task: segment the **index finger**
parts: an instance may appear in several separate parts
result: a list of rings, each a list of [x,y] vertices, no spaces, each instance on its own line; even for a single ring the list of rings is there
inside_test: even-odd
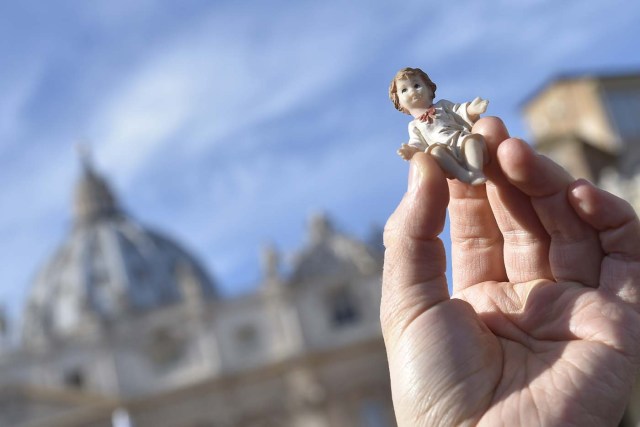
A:
[[[444,227],[446,208],[449,194],[444,174],[434,159],[425,153],[417,153],[411,161],[410,180],[409,189],[399,205],[387,222],[384,233],[385,254],[383,276],[381,310],[381,321],[383,333],[387,342],[397,336],[422,313],[439,303],[449,299],[445,273],[446,269],[446,261],[443,243],[438,237]]]

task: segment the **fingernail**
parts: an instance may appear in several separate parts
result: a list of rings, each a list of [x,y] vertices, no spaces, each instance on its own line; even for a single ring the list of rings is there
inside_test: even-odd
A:
[[[582,187],[594,187],[594,185],[588,180],[584,178],[580,178],[576,180],[569,186],[569,190],[572,195],[577,196],[580,192]]]
[[[569,189],[570,193],[570,198],[573,199],[574,207],[577,202],[577,206],[582,212],[589,213],[593,211],[593,208],[591,204],[590,199],[585,191],[588,187],[595,188],[595,186],[589,181],[583,178],[577,180],[571,185]]]
[[[422,177],[422,173],[421,169],[414,158],[410,161],[410,165],[408,181],[408,192],[414,192],[418,187]]]

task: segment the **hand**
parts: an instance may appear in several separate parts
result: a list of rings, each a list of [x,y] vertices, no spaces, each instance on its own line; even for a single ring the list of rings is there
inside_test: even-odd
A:
[[[414,155],[415,154],[421,151],[420,149],[405,143],[406,144],[402,144],[401,148],[397,150],[397,154],[405,160],[411,160],[411,159]]]
[[[381,319],[389,361],[394,405],[399,426],[495,425],[520,426],[533,425],[616,426],[622,416],[640,360],[640,222],[629,204],[583,180],[574,181],[564,170],[544,156],[538,155],[523,141],[509,137],[500,119],[484,118],[475,125],[473,131],[484,135],[493,161],[485,169],[490,181],[484,186],[470,186],[457,181],[447,181],[432,156],[417,153],[411,161],[410,188],[385,227],[385,259]],[[444,227],[447,203],[449,207],[453,262],[453,295],[450,299],[445,276],[446,261],[443,244],[437,237]]]
[[[484,99],[477,97],[469,103],[466,109],[468,115],[476,120],[478,119],[480,115],[486,112],[489,101]]]

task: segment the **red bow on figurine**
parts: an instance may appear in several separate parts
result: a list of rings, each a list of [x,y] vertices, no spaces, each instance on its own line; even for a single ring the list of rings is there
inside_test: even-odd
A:
[[[432,123],[435,118],[436,112],[435,106],[431,106],[427,111],[417,118],[422,122]]]

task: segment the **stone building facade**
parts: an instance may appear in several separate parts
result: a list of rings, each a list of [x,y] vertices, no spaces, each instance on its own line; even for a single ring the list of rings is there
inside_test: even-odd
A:
[[[562,76],[548,83],[524,104],[524,115],[537,149],[560,163],[575,176],[586,178],[598,185],[628,200],[640,213],[640,73],[633,74]]]
[[[127,215],[105,181],[87,161],[76,189],[73,227],[58,250],[36,276],[25,311],[20,346],[0,350],[0,426],[27,427],[160,427],[265,426],[335,427],[352,426],[383,427],[395,425],[390,395],[387,363],[379,323],[379,311],[382,247],[357,241],[335,230],[325,215],[311,219],[307,244],[299,251],[288,275],[281,275],[277,251],[271,248],[263,250],[264,278],[254,294],[232,299],[219,298],[216,285],[199,262],[179,245],[161,233],[148,229]]]

